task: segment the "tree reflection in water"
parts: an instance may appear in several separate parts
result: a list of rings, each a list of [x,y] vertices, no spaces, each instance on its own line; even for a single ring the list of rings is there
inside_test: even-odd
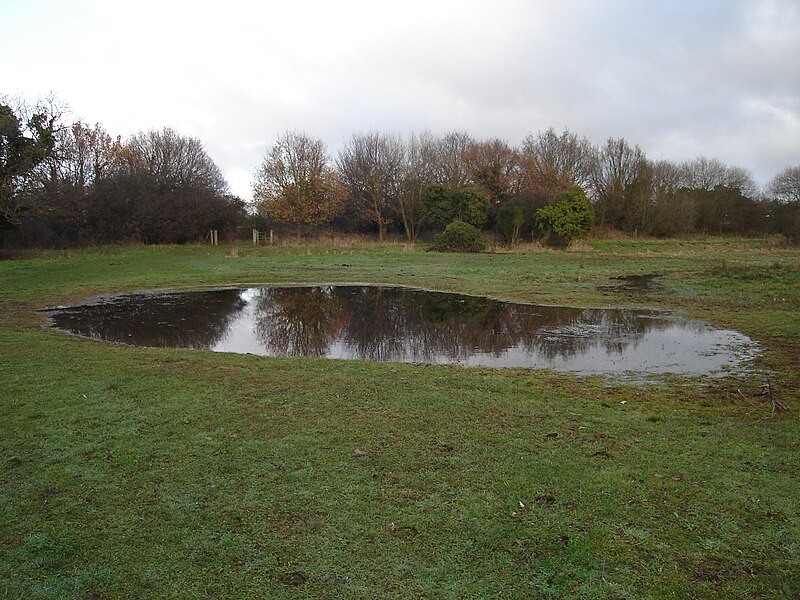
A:
[[[261,342],[276,354],[287,356],[326,356],[329,348],[339,337],[345,322],[346,313],[342,304],[334,299],[334,288],[327,286],[308,288],[291,287],[287,288],[262,288],[257,291],[255,297],[255,328]]]
[[[486,298],[409,289],[374,286],[326,286],[306,288],[265,288],[258,293],[256,327],[260,340],[272,355],[336,356],[376,361],[463,362],[476,353],[499,357],[515,346],[548,359],[583,353],[599,344],[606,353],[622,353],[646,332],[672,326],[669,320],[646,318],[650,313],[625,310],[599,309],[581,309],[508,303]]]
[[[266,287],[258,289],[116,296],[102,302],[49,311],[55,325],[81,335],[138,345],[207,348],[285,356],[306,356],[406,362],[457,363],[470,365],[543,367],[592,372],[609,372],[629,369],[668,372],[700,373],[742,361],[743,352],[752,354],[755,345],[743,335],[653,311],[618,309],[583,309],[508,303],[486,298],[402,288],[374,286],[315,286],[307,287]]]
[[[51,311],[51,318],[56,326],[81,336],[117,341],[139,346],[209,349],[225,337],[231,324],[246,305],[238,289],[196,292],[137,294],[114,296],[94,304],[79,305]]]

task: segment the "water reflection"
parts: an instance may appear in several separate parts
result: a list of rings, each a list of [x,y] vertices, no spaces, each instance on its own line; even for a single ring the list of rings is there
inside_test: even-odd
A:
[[[275,288],[258,290],[254,297],[255,307],[255,330],[261,342],[275,354],[290,356],[326,356],[330,348],[338,338],[345,321],[345,312],[341,304],[332,301],[331,288]]]
[[[373,286],[318,286],[310,287],[270,287],[235,290],[117,296],[102,302],[50,311],[53,324],[76,334],[139,345],[187,347],[268,355],[301,356],[407,362],[456,363],[470,366],[551,368],[586,373],[636,372],[697,374],[738,367],[754,351],[755,345],[742,334],[654,311],[619,309],[582,309],[509,303],[483,298],[410,289]]]
[[[247,305],[247,301],[235,289],[222,292],[208,293],[173,293],[120,295],[105,298],[93,304],[64,307],[51,311],[51,318],[56,325],[78,335],[140,346],[209,349],[225,338],[230,328]]]

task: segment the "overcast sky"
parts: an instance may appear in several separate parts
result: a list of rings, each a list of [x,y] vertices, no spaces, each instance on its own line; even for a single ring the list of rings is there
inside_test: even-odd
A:
[[[407,0],[403,2],[286,0],[281,2],[136,0],[0,0],[0,92],[32,100],[52,92],[71,108],[71,118],[100,123],[114,136],[167,126],[200,139],[229,180],[233,192],[249,198],[252,173],[279,133],[296,129],[324,139],[333,154],[353,132],[467,131],[478,138],[499,137],[516,146],[528,134],[550,127],[568,129],[601,144],[609,137],[622,137],[641,146],[650,159],[686,160],[703,155],[749,169],[761,185],[786,166],[800,164],[800,0]]]

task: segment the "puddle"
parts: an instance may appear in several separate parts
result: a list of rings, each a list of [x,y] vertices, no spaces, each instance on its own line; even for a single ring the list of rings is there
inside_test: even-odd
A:
[[[190,348],[274,356],[299,356],[490,367],[544,368],[587,374],[607,374],[631,372],[644,375],[670,373],[688,375],[723,373],[742,370],[757,351],[757,345],[745,335],[663,311],[627,309],[585,309],[504,302],[487,298],[394,287],[341,285],[273,287],[168,293],[143,293],[108,296],[83,304],[46,310],[53,326],[77,335],[138,346]]]

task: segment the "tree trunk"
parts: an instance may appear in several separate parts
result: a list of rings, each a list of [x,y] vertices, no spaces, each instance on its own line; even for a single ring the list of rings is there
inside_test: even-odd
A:
[[[403,223],[404,228],[408,241],[412,243],[415,241],[416,233],[414,229],[414,224],[407,214],[407,210],[406,206],[404,202],[400,201],[401,216]]]
[[[373,208],[377,225],[378,225],[379,241],[384,241],[385,235],[385,230],[386,226],[380,209],[380,204],[377,200],[373,199]]]

